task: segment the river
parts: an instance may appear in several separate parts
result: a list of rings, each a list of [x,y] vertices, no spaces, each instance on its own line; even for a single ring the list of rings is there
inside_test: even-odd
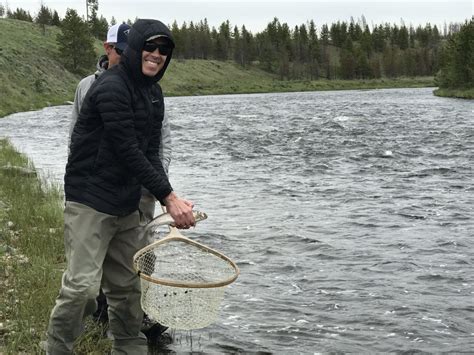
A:
[[[191,332],[174,332],[174,342],[166,346],[168,352],[310,354],[322,352],[474,352],[474,174],[474,101],[434,97],[430,88],[212,96],[167,98],[166,103],[172,125],[173,157],[170,172],[172,185],[179,194],[194,201],[197,209],[207,212],[210,217],[192,231],[182,232],[221,251],[236,261],[242,274],[227,290],[218,321],[206,329]],[[61,184],[65,165],[68,124],[71,106],[57,106],[33,112],[19,113],[0,119],[0,136],[7,136],[18,150],[27,154],[48,181]]]

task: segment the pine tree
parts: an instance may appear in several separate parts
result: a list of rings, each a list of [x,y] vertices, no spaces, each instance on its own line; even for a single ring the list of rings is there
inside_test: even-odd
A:
[[[320,55],[318,38],[317,36],[315,23],[312,19],[309,24],[309,34],[308,32],[309,40],[309,49],[308,53],[309,57],[308,60],[309,68],[308,73],[309,71],[309,79],[312,80],[319,79],[319,67]]]
[[[197,54],[198,58],[205,59],[209,59],[212,52],[212,44],[209,25],[206,18],[204,21],[200,21],[196,27],[197,33],[196,39],[197,43],[197,48],[198,52]]]
[[[329,43],[329,30],[327,24],[325,24],[322,26],[321,33],[321,44],[324,45],[328,45]]]
[[[407,28],[403,25],[398,33],[397,44],[399,45],[400,49],[404,50],[408,48],[409,46],[409,36]]]
[[[109,26],[108,22],[105,17],[101,15],[101,16],[95,28],[95,32],[98,38],[102,40],[105,40],[106,38]]]
[[[255,42],[253,35],[248,31],[247,30],[245,26],[242,26],[241,30],[242,46],[242,57],[243,65],[245,66],[249,65],[252,61],[254,61],[256,57]]]
[[[376,52],[383,52],[385,49],[386,44],[384,30],[382,25],[378,25],[380,26],[374,28],[372,34],[372,41],[373,47]]]
[[[226,60],[231,58],[231,45],[230,24],[228,20],[222,23],[219,28],[219,33],[218,31],[217,36],[215,39],[215,57],[220,60]]]
[[[58,28],[61,24],[61,22],[58,14],[56,10],[54,10],[51,22],[51,25],[56,26],[58,26]]]
[[[97,12],[97,7],[92,7],[88,22],[91,33],[95,38],[102,40],[106,38],[106,36],[108,29],[109,25],[107,21],[102,15],[98,19]]]
[[[359,79],[363,79],[370,78],[371,74],[370,73],[370,68],[367,53],[366,53],[359,47],[353,51],[355,62],[355,77]]]
[[[91,70],[95,61],[95,55],[92,37],[87,23],[82,20],[74,9],[68,9],[61,26],[61,32],[57,37],[60,56],[65,67],[73,73],[84,75]]]
[[[191,45],[192,47],[190,32],[188,29],[188,26],[186,22],[183,22],[183,23],[179,31],[181,42],[180,49],[179,47],[180,53],[181,53],[183,58],[191,58]]]
[[[174,50],[173,51],[173,58],[180,59],[184,59],[184,56],[182,46],[183,42],[180,29],[178,24],[176,20],[172,24],[171,28],[171,32],[175,41],[176,46]]]
[[[234,61],[238,63],[243,67],[245,66],[243,48],[243,41],[239,30],[237,26],[234,26],[233,35],[234,48],[233,53]]]
[[[196,59],[197,57],[198,48],[197,47],[199,44],[197,40],[197,29],[194,24],[192,20],[189,25],[188,32],[189,41],[186,43],[188,44],[186,49],[187,57],[192,59]]]
[[[341,51],[340,58],[340,72],[343,79],[354,79],[356,74],[356,65],[357,65],[353,51],[353,43],[348,36],[344,43],[344,45]]]
[[[52,23],[52,16],[51,11],[46,7],[47,6],[41,5],[40,9],[36,17],[35,22],[40,25],[40,26],[42,30],[44,36],[46,32],[46,25],[51,25]]]
[[[95,12],[96,13],[98,9],[98,0],[86,0],[86,22],[89,22],[93,13]],[[89,12],[90,10],[90,14]]]
[[[403,65],[402,63],[403,70],[402,74],[409,77],[413,77],[417,75],[416,68],[416,49],[412,48],[408,48],[408,49],[404,51],[403,58]]]
[[[15,19],[23,21],[32,22],[33,22],[33,19],[29,12],[23,9],[19,8],[16,9],[15,12],[11,12],[7,7],[7,18]]]
[[[372,35],[371,34],[368,25],[366,25],[362,34],[360,41],[360,45],[363,51],[367,53],[368,56],[372,53],[373,49]]]

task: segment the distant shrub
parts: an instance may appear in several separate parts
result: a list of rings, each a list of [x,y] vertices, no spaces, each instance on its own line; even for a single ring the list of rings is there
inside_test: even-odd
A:
[[[45,91],[46,87],[45,82],[43,78],[37,78],[34,82],[34,88],[37,93],[43,93]]]

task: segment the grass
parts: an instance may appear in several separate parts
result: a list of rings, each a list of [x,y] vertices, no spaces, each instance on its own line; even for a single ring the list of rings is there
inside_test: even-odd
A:
[[[2,140],[0,146],[0,200],[3,207],[0,210],[0,263],[2,264],[0,278],[2,285],[0,293],[4,302],[0,304],[0,313],[3,325],[3,339],[5,348],[8,353],[24,352],[31,353],[39,352],[37,346],[46,326],[46,322],[59,288],[59,280],[64,261],[62,242],[62,210],[60,203],[62,199],[60,190],[52,186],[47,190],[43,188],[43,183],[32,174],[25,174],[21,169],[33,169],[26,157],[16,152],[7,141]]]
[[[423,87],[435,86],[433,77],[400,78],[392,79],[350,80],[279,80],[276,75],[270,74],[255,67],[245,69],[232,62],[226,62],[211,60],[174,60],[169,68],[161,83],[164,93],[168,96],[193,95],[226,94],[305,91],[360,89]]]
[[[75,87],[80,78],[65,70],[61,64],[56,39],[59,29],[55,27],[47,26],[44,36],[38,25],[26,22],[8,19],[0,19],[0,31],[3,35],[0,44],[0,98],[0,117],[11,113],[32,110],[51,105],[57,105],[73,99]]]
[[[474,99],[474,88],[466,89],[453,89],[439,88],[434,91],[435,96],[446,97],[450,97],[466,99]]]
[[[0,353],[14,354],[23,353],[29,354],[40,353],[39,343],[44,337],[50,313],[59,290],[61,277],[65,264],[63,245],[63,193],[60,188],[45,183],[38,179],[34,173],[34,168],[25,156],[20,154],[5,140],[0,140],[0,296],[3,301],[0,305]],[[99,354],[107,352],[110,348],[110,340],[102,338],[100,329],[91,323],[85,335],[79,339],[77,348],[79,353],[95,351]]]

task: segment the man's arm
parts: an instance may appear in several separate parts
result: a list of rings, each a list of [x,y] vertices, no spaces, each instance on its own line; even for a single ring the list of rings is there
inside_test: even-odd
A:
[[[178,228],[188,228],[196,224],[192,213],[193,203],[178,197],[173,190],[158,155],[161,130],[157,125],[153,130],[151,141],[152,149],[149,148],[149,154],[156,157],[156,163],[152,164],[141,150],[139,146],[135,131],[134,114],[131,109],[131,97],[124,84],[115,78],[115,84],[111,83],[115,90],[111,90],[103,81],[104,87],[100,88],[96,97],[96,106],[102,117],[105,133],[112,142],[115,150],[121,160],[144,187],[148,189],[157,199],[164,202],[168,211],[175,221]]]

